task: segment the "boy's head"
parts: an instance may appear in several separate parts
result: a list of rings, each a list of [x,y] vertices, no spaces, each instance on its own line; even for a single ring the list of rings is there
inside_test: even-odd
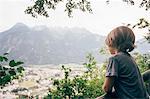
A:
[[[120,52],[120,51],[123,52],[130,52],[134,49],[135,45],[134,47],[135,40],[135,36],[132,30],[129,28],[125,26],[120,26],[116,28],[111,31],[108,35],[105,41],[106,45],[111,48],[113,48]]]

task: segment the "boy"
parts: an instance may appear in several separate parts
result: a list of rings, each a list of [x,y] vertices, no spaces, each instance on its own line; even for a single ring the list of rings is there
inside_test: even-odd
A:
[[[128,53],[130,52],[134,49],[135,37],[134,33],[133,32],[130,28],[124,26],[120,26],[112,30],[108,35],[105,41],[106,44],[112,56],[112,57],[109,58],[109,63],[107,67],[106,73],[106,77],[103,85],[103,89],[107,94],[103,97],[106,98],[111,98],[128,99],[148,99],[148,95],[145,88],[142,77],[139,70],[137,65],[135,61],[131,55]],[[115,91],[116,92],[112,92],[112,87],[114,87]]]

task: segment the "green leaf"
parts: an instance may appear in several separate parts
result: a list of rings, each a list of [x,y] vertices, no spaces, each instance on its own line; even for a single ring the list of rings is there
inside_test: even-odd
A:
[[[8,59],[9,58],[4,57],[3,56],[3,61],[4,59],[7,63]]]
[[[20,61],[18,62],[16,62],[16,66],[23,64],[25,63]]]
[[[22,67],[18,67],[17,70],[20,74],[22,71],[24,71],[24,68]]]
[[[23,64],[25,63],[20,61],[16,62],[13,60],[12,59],[9,63],[9,66],[13,67],[16,66]]]
[[[5,71],[0,71],[0,77],[5,76],[6,75]]]
[[[3,84],[6,84],[11,81],[11,76],[9,75],[5,75],[2,79]]]
[[[12,68],[9,72],[9,73],[11,76],[16,75],[16,71],[13,69]]]
[[[13,67],[17,65],[16,64],[14,60],[12,60],[9,62],[9,66]]]
[[[2,68],[4,67],[0,66],[0,70],[4,69]]]
[[[2,55],[8,55],[10,53],[5,53]]]
[[[0,62],[4,62],[2,61],[4,60],[2,56],[0,56]]]
[[[9,69],[7,67],[3,67],[3,70],[7,71]]]

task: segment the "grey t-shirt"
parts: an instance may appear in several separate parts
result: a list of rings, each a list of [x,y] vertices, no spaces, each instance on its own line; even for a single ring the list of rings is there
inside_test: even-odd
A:
[[[142,77],[141,76],[140,72],[137,66],[137,65],[134,60],[130,55],[131,54],[120,52],[118,54],[109,58],[109,63],[107,67],[106,73],[106,77],[115,76],[114,88],[116,92],[119,97],[119,98],[124,99],[148,99],[148,95],[145,88]]]

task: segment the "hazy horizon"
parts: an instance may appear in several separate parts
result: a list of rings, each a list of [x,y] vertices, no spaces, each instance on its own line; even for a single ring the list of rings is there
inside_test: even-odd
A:
[[[75,27],[63,26],[65,27],[61,26],[49,26],[42,24],[40,24],[32,26],[25,24],[27,23],[20,22],[18,22],[16,23],[10,27],[2,31],[0,31],[0,33],[10,30],[12,28],[17,24],[23,24],[30,28],[31,29],[35,28],[36,27],[40,28],[41,27],[46,27],[50,29],[51,28],[55,28],[68,29],[74,29],[74,28],[87,30],[88,31],[93,34],[96,34],[102,36],[106,36],[108,35],[104,35],[100,33],[99,34],[91,31],[88,29],[84,27],[80,27],[76,26]],[[136,40],[137,41],[144,38],[144,36],[142,35],[138,36],[135,34],[136,38],[137,36]],[[109,33],[109,32],[108,31],[108,33]]]

